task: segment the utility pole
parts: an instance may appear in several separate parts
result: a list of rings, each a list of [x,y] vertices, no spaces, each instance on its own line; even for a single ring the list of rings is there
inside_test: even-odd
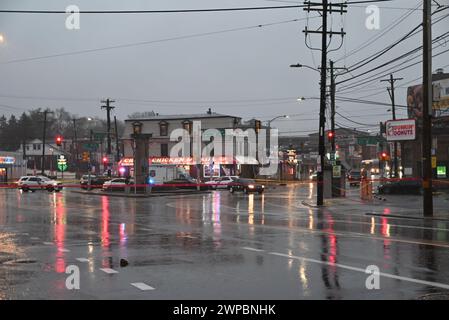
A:
[[[424,0],[423,3],[423,93],[422,126],[422,157],[423,201],[423,212],[425,217],[429,217],[433,216],[432,174],[431,158],[432,138],[431,120],[432,116],[432,37],[431,26],[432,28],[431,15],[431,6],[432,0]]]
[[[402,78],[394,78],[392,73],[391,75],[390,73],[390,77],[389,79],[381,80],[381,82],[389,82],[391,87],[386,89],[388,90],[391,100],[392,106],[392,120],[394,121],[396,120],[395,101],[395,89],[394,85],[395,81],[402,80],[404,79]],[[398,178],[398,145],[397,141],[394,141],[393,165],[393,175],[390,174],[390,178],[392,175],[394,178]]]
[[[317,166],[317,205],[321,207],[324,203],[324,176],[325,154],[325,124],[326,120],[325,116],[326,104],[327,57],[328,45],[328,36],[339,35],[343,37],[345,33],[343,31],[339,32],[328,31],[327,16],[334,12],[345,13],[347,5],[343,4],[330,4],[327,0],[323,0],[322,3],[313,3],[309,1],[304,3],[308,6],[304,10],[308,12],[312,11],[316,11],[320,13],[322,17],[322,25],[321,30],[317,30],[311,31],[306,28],[304,31],[306,38],[309,33],[314,34],[322,34],[321,49],[321,67],[320,96],[319,128],[319,154]],[[334,7],[340,7],[339,10],[332,8]],[[312,8],[319,6],[321,8]]]
[[[116,154],[117,170],[119,170],[118,165],[119,160],[120,162],[120,157],[119,142],[118,129],[117,124],[117,120],[115,115],[114,117],[114,125],[115,129],[116,145]]]
[[[73,123],[74,131],[73,143],[75,150],[75,156],[74,163],[76,168],[75,171],[76,176],[77,178],[78,168],[78,162],[79,154],[78,150],[77,137],[76,118],[74,118],[72,119]]]
[[[107,115],[107,154],[110,155],[112,154],[111,145],[111,118],[110,114],[111,112],[115,107],[110,104],[115,102],[115,101],[108,98],[108,99],[100,101],[103,103],[106,103],[106,105],[101,106],[101,109],[106,109]],[[111,171],[109,167],[108,172],[108,177],[111,177]]]
[[[42,113],[44,114],[43,127],[43,132],[42,147],[42,151],[41,170],[41,174],[44,175],[45,173],[45,150],[46,140],[46,136],[47,114],[54,112],[52,112],[47,109]]]

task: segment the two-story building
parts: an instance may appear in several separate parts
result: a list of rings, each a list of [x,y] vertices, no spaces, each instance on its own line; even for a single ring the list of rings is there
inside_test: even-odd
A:
[[[181,166],[193,177],[203,179],[225,175],[233,175],[254,176],[254,168],[258,163],[250,151],[254,151],[255,146],[244,139],[231,140],[231,146],[226,142],[225,133],[227,129],[237,129],[246,130],[248,125],[242,122],[240,117],[215,113],[210,110],[203,114],[163,115],[157,114],[138,119],[134,118],[125,120],[125,129],[122,141],[124,148],[124,156],[119,163],[125,175],[133,176],[134,141],[132,137],[134,124],[139,123],[142,134],[151,135],[148,141],[149,159],[149,164],[163,164]],[[191,135],[189,142],[190,146],[186,146],[184,154],[172,154],[173,147],[179,144],[178,140],[171,141],[173,130],[183,129]],[[202,136],[201,147],[201,158],[199,163],[194,160],[193,129],[194,123],[200,123]],[[205,137],[208,129],[217,129],[222,138],[222,151],[217,153],[215,149],[205,152],[205,147],[215,139],[213,135]],[[226,156],[225,150],[233,150],[233,156]],[[244,160],[242,154],[248,155]]]

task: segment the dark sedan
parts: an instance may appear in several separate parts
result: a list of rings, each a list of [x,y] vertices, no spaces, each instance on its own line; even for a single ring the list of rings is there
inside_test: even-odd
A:
[[[249,179],[236,179],[231,185],[230,183],[229,191],[232,193],[240,191],[246,193],[246,194],[254,192],[258,192],[259,194],[263,193],[265,189],[265,185],[257,184],[255,180]]]
[[[389,181],[383,184],[379,185],[377,189],[379,194],[422,194],[423,190],[421,181],[417,180],[399,180],[395,181]]]
[[[198,185],[200,188],[200,190],[207,190],[209,186],[203,185],[201,185],[196,179],[189,177],[183,177],[179,178],[164,182],[164,187],[173,187],[176,189],[198,189]]]

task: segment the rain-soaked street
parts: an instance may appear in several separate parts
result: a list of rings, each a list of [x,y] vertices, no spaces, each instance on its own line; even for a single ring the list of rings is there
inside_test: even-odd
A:
[[[350,204],[351,194],[345,202],[349,204],[321,209],[305,206],[302,201],[314,197],[313,185],[298,185],[272,188],[262,195],[231,194],[226,191],[215,191],[210,193],[146,198],[130,198],[80,194],[68,189],[60,193],[24,193],[11,189],[0,190],[0,299],[417,299],[431,293],[449,293],[449,220],[433,220],[365,215],[369,210]],[[416,196],[393,197],[375,207],[382,212],[399,212],[403,215],[418,206]],[[365,268],[374,265],[380,269],[380,290],[367,290]],[[66,289],[66,268],[73,265],[80,269],[80,290]],[[447,195],[435,199],[437,209],[448,208]]]

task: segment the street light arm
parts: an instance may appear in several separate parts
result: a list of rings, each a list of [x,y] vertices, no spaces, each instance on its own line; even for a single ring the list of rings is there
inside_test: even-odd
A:
[[[304,67],[310,69],[319,73],[321,73],[320,70],[317,69],[307,65],[300,64],[298,63],[299,64],[294,64],[290,65],[290,67],[295,68],[300,68]]]

